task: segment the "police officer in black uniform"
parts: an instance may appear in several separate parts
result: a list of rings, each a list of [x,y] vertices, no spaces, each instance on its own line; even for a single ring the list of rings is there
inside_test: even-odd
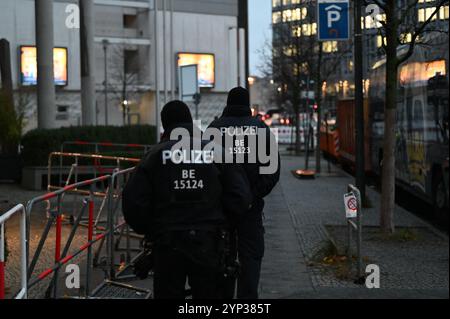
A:
[[[248,90],[238,87],[230,91],[226,107],[221,117],[213,122],[209,127],[220,129],[224,138],[228,135],[233,135],[234,140],[232,148],[225,147],[225,152],[231,152],[235,159],[238,153],[244,153],[244,168],[250,184],[254,199],[251,210],[236,219],[234,224],[237,234],[237,248],[240,267],[240,273],[238,278],[237,299],[257,299],[262,258],[264,254],[264,234],[263,219],[264,197],[268,195],[279,181],[280,171],[278,149],[274,137],[270,138],[270,129],[260,120],[252,116]],[[270,150],[272,157],[277,160],[277,168],[271,174],[261,174],[260,168],[264,165],[257,159],[256,163],[249,161],[251,153],[258,153],[258,145],[249,145],[249,137],[253,134],[266,134],[266,150]]]
[[[199,129],[194,127],[189,109],[183,102],[175,101],[166,104],[161,113],[162,124],[165,131],[161,143],[152,148],[146,155],[125,187],[123,194],[123,213],[127,222],[137,233],[146,235],[153,243],[154,255],[154,298],[159,299],[185,299],[187,278],[194,299],[214,299],[219,297],[217,284],[223,270],[223,231],[227,224],[227,217],[225,213],[236,214],[246,213],[251,205],[252,196],[248,181],[242,167],[237,165],[233,166],[214,163],[215,152],[205,148],[206,143],[193,133],[196,129],[199,134]],[[188,145],[180,146],[187,139]]]

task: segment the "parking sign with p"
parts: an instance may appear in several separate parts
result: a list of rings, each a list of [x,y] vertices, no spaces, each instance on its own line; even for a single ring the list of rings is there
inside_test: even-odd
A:
[[[318,0],[318,11],[317,15],[318,19],[318,41],[341,41],[348,40],[350,36],[349,26],[349,0]]]

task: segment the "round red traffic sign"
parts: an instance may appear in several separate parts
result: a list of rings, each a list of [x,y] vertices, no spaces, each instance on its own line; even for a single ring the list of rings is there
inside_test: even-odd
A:
[[[347,203],[348,208],[351,210],[356,211],[357,209],[357,202],[355,198],[350,198]]]

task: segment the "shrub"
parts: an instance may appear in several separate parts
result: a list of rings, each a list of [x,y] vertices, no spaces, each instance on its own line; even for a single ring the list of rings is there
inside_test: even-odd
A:
[[[22,114],[16,112],[13,102],[9,96],[0,90],[0,149],[3,153],[10,154],[16,154],[22,130],[23,117]]]
[[[48,162],[48,157],[50,152],[60,151],[62,142],[71,141],[104,142],[127,144],[154,144],[156,140],[156,132],[155,127],[146,125],[140,125],[138,126],[127,126],[123,127],[105,126],[73,127],[54,129],[39,129],[33,130],[24,135],[21,142],[23,149],[22,154],[25,166],[46,166]],[[69,148],[68,145],[67,151],[83,153],[94,153],[94,148],[86,146]],[[127,152],[122,148],[119,153],[117,148],[115,153],[110,155],[130,156],[135,157],[136,153],[132,151]]]

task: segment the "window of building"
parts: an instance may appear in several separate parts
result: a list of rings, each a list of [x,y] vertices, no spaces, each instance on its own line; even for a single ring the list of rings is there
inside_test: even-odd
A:
[[[125,14],[123,16],[123,27],[125,28],[132,29],[136,29],[137,27],[137,15]]]
[[[338,42],[336,41],[326,41],[324,42],[323,43],[323,51],[326,53],[330,53],[339,51],[338,50]]]
[[[386,37],[380,36],[382,35],[377,35],[377,48],[379,48],[383,46],[383,42],[386,43]]]
[[[422,8],[418,10],[418,21],[420,22],[424,22],[428,20],[433,14],[436,10],[436,7],[431,7],[427,8]],[[438,14],[435,14],[431,19],[431,21],[436,20]]]
[[[283,22],[288,22],[292,21],[292,10],[284,10],[282,15],[283,17]]]
[[[272,15],[272,22],[273,24],[277,24],[277,23],[281,22],[281,12],[273,12]]]
[[[281,0],[272,0],[272,7],[276,8],[274,7],[279,7],[281,4]]]
[[[449,18],[449,6],[444,6],[440,8],[439,15],[439,19],[444,20],[448,20]]]
[[[139,65],[138,60],[139,59],[138,50],[124,50],[124,70],[125,74],[137,74],[139,69]]]
[[[400,39],[402,43],[410,43],[412,40],[412,34],[410,33],[405,33],[401,34],[401,35]]]
[[[55,119],[61,121],[65,121],[69,119],[69,115],[68,110],[69,110],[69,106],[65,105],[57,105],[57,110],[56,114]]]

